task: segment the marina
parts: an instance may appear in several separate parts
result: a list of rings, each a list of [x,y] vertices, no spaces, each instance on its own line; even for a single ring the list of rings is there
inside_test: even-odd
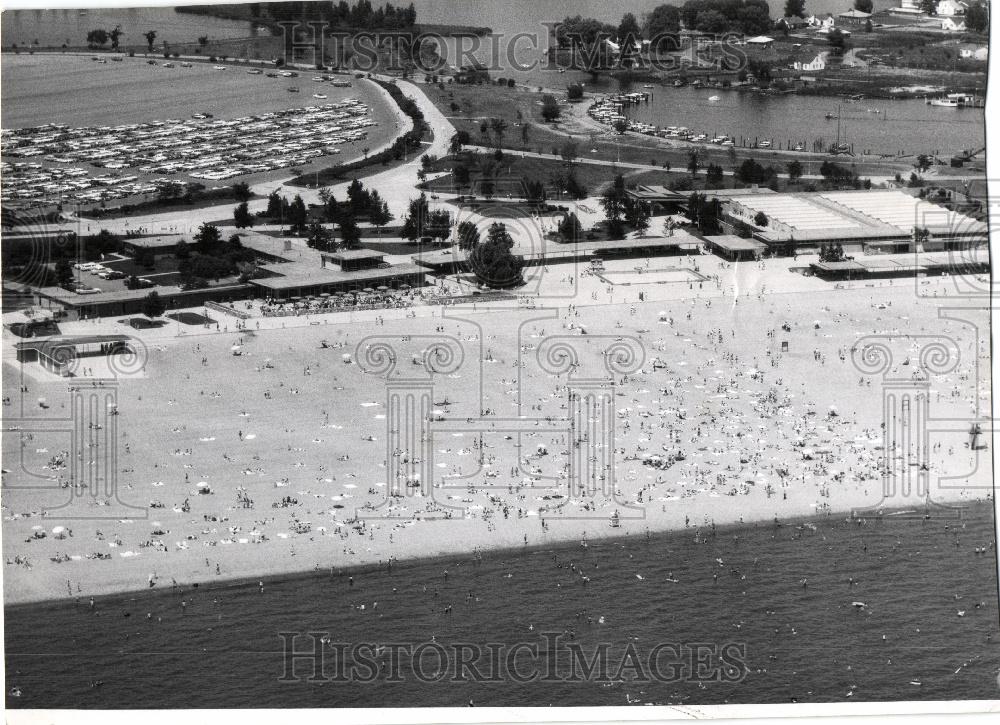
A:
[[[959,113],[943,117],[941,107],[921,97],[903,100],[852,98],[833,98],[795,94],[762,94],[716,89],[714,95],[690,84],[677,87],[667,86],[651,91],[605,94],[589,86],[584,88],[596,93],[589,115],[610,128],[617,121],[625,121],[631,131],[689,141],[702,133],[710,139],[724,136],[737,140],[737,146],[755,147],[755,140],[765,140],[776,150],[825,151],[838,142],[836,121],[842,121],[841,141],[849,143],[855,154],[889,157],[914,156],[921,153],[932,154],[945,158],[962,150],[982,148],[985,144],[985,125],[982,110],[972,94],[953,94],[944,96]]]

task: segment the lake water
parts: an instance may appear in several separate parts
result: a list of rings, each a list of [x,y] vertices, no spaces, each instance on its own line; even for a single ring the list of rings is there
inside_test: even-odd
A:
[[[999,665],[996,537],[991,503],[968,508],[964,518],[895,518],[857,522],[833,516],[798,524],[745,526],[598,541],[547,548],[401,563],[392,568],[348,574],[328,572],[266,583],[260,592],[256,581],[220,586],[144,592],[77,602],[71,600],[6,608],[6,688],[19,687],[22,696],[7,698],[8,707],[54,708],[432,706],[501,706],[759,703],[983,699],[996,698]],[[281,633],[314,632],[297,640],[296,652],[310,652],[325,632],[335,645],[425,644],[422,682],[404,650],[401,660],[367,682],[305,681],[314,670],[300,659],[293,681],[285,681]],[[488,651],[474,661],[483,683],[455,677],[454,647],[461,643],[495,643],[495,651],[509,653],[515,645],[538,646],[540,655],[523,648],[515,662],[519,674],[548,673],[545,651],[560,636],[553,677],[515,681],[507,662],[491,668]],[[569,681],[569,642],[580,646],[588,661],[606,644],[612,674],[630,649],[645,663],[658,645],[677,646],[662,657],[657,678],[648,664],[627,672],[622,682],[610,677]],[[696,644],[738,647],[741,681],[696,680],[688,664],[672,670]],[[323,645],[325,677],[338,677],[336,647]],[[369,676],[358,655],[343,671]],[[445,647],[444,667],[436,658],[436,646]]]
[[[211,39],[231,39],[253,36],[253,24],[178,12],[169,7],[147,7],[143,8],[109,8],[88,10],[83,16],[78,9],[36,10],[5,10],[0,18],[4,46],[9,47],[13,42],[25,47],[37,40],[42,46],[84,46],[88,31],[99,28],[109,30],[120,24],[124,34],[119,43],[124,50],[130,46],[140,50],[146,47],[145,31],[157,31],[157,45],[164,41],[168,43],[193,42],[200,36],[207,36]]]
[[[686,126],[707,133],[729,134],[737,138],[767,138],[781,144],[803,142],[808,150],[819,138],[826,144],[837,140],[836,121],[826,121],[825,113],[837,113],[836,100],[796,95],[769,99],[735,92],[664,88],[655,90],[652,103],[633,108],[633,118],[661,126]],[[857,152],[868,151],[883,154],[940,152],[945,155],[985,145],[985,118],[982,109],[950,109],[926,106],[922,101],[878,101],[849,106],[844,112],[841,135]],[[39,41],[44,44],[82,44],[89,29],[121,25],[126,34],[122,46],[145,44],[141,34],[152,28],[158,32],[157,42],[177,43],[196,39],[200,34],[219,39],[249,38],[255,31],[250,23],[177,13],[171,8],[106,9],[80,14],[74,10],[17,10],[2,13],[4,43]],[[580,13],[614,24],[628,10],[640,17],[661,3],[657,0],[638,0],[610,5],[599,0],[508,0],[498,3],[466,3],[449,0],[415,0],[420,22],[488,26],[498,33],[544,31],[542,24]],[[521,82],[560,89],[573,82],[592,82],[585,73],[538,71],[511,73]],[[537,54],[528,40],[517,45],[519,62],[537,60],[547,41],[539,39]],[[807,6],[812,13],[839,12],[844,8],[840,0],[816,0]],[[605,81],[586,87],[597,92],[615,92],[618,87]],[[459,58],[455,40],[448,39],[447,59],[454,64]],[[783,0],[769,0],[775,18],[783,10]],[[486,60],[493,51],[488,46],[475,54]],[[889,7],[895,3],[879,0],[875,8]],[[510,68],[501,52],[500,63]],[[868,112],[874,106],[884,114]],[[719,101],[707,100],[717,94]]]

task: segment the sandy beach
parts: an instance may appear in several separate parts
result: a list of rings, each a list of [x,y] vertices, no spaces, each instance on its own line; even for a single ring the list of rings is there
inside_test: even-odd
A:
[[[854,363],[851,349],[864,335],[926,335],[944,339],[958,362],[929,379],[927,398],[932,418],[971,420],[988,411],[988,318],[982,309],[940,314],[941,298],[955,291],[948,277],[845,288],[788,271],[788,259],[732,265],[710,256],[609,261],[603,278],[563,265],[535,269],[537,288],[557,299],[549,310],[541,297],[531,309],[486,304],[445,310],[432,306],[291,318],[250,318],[238,331],[235,318],[209,313],[218,323],[138,331],[111,319],[65,323],[63,333],[126,332],[137,336],[148,353],[142,366],[117,379],[114,454],[119,502],[105,508],[87,494],[68,505],[69,435],[4,424],[4,601],[13,603],[375,563],[387,560],[689,527],[705,531],[714,524],[828,515],[871,506],[921,507],[913,492],[882,500],[882,374],[863,374]],[[433,432],[433,484],[406,486],[404,496],[388,500],[389,473],[418,453],[416,441],[388,447],[386,379],[360,369],[370,335],[397,347],[395,382],[424,373],[410,358],[432,339],[447,338],[460,351],[453,369],[433,377],[433,417],[449,419]],[[596,430],[567,429],[567,374],[554,374],[545,359],[556,336],[577,350],[577,372],[603,370],[604,350],[618,338],[635,341],[642,354],[636,370],[602,382],[613,394],[613,436],[599,449],[616,482],[602,495],[582,494],[567,466]],[[927,462],[935,502],[983,499],[991,493],[989,450],[970,451],[966,424],[933,434]],[[13,339],[4,339],[5,417],[66,417],[70,404],[65,381],[13,359]],[[896,337],[888,375],[911,379],[923,359],[913,340]],[[86,467],[106,458],[111,443],[103,430],[89,433]],[[891,456],[906,467],[905,442]],[[368,519],[379,506],[396,518]]]

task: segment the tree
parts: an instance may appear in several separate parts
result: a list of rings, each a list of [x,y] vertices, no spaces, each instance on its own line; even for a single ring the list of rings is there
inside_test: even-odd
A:
[[[450,143],[450,149],[451,153],[458,153],[464,145],[468,145],[470,141],[470,136],[467,130],[458,130],[452,137]]]
[[[805,0],[786,0],[784,11],[784,17],[794,17],[805,18]]]
[[[558,103],[554,97],[549,94],[545,94],[542,99],[542,117],[547,122],[553,122],[559,118],[561,113]]]
[[[141,310],[143,315],[150,319],[161,316],[166,311],[166,303],[161,299],[156,291],[152,291],[143,299]]]
[[[617,36],[620,47],[621,58],[625,67],[631,67],[634,55],[639,47],[641,32],[639,26],[633,13],[628,12],[623,15],[617,31]]]
[[[254,217],[249,211],[247,202],[244,201],[234,208],[234,223],[237,228],[248,228],[253,226],[254,222]]]
[[[288,208],[287,218],[292,234],[301,235],[305,233],[308,220],[308,213],[303,200],[300,195],[296,195]]]
[[[577,216],[574,212],[568,212],[560,221],[558,227],[558,232],[563,242],[577,242],[582,240],[583,236],[582,226]]]
[[[157,35],[156,31],[150,30],[143,34],[147,41],[148,51],[151,52],[153,51],[153,45]]]
[[[319,222],[313,222],[309,227],[308,235],[306,241],[308,247],[323,251],[331,251],[334,245],[332,244],[333,238],[332,232]]]
[[[983,2],[978,2],[974,4],[970,4],[966,11],[965,17],[965,21],[967,29],[973,32],[980,33],[987,32],[989,25],[989,9]]]
[[[356,222],[351,216],[346,215],[339,221],[339,228],[341,236],[341,240],[345,248],[349,250],[360,248],[360,231]]]
[[[174,255],[175,259],[181,260],[190,258],[191,252],[188,243],[182,239],[177,244],[175,248]]]
[[[873,0],[854,0],[854,8],[860,12],[869,13],[873,13]]]
[[[485,241],[476,245],[469,255],[468,262],[479,283],[492,288],[509,288],[523,284],[522,270],[524,262],[522,258],[511,253],[514,243],[503,223],[493,223],[490,227]]]
[[[689,154],[689,158],[687,166],[688,171],[690,172],[692,176],[696,176],[700,167],[700,162],[699,157],[697,151],[693,151]]]
[[[790,183],[795,183],[800,179],[803,173],[803,168],[801,162],[794,160],[787,164],[786,168]]]
[[[412,199],[409,204],[407,216],[404,220],[401,230],[401,236],[410,240],[415,241],[424,235],[424,230],[429,214],[429,206],[427,198],[425,194],[421,194],[417,199]]]
[[[459,223],[457,230],[458,245],[461,250],[472,250],[479,244],[480,236],[478,229],[471,221],[466,220]]]
[[[210,255],[215,253],[221,240],[221,235],[219,229],[215,225],[204,223],[200,227],[198,232],[194,237],[198,252],[201,254]]]
[[[114,29],[108,32],[108,36],[111,42],[111,49],[116,51],[119,47],[119,39],[123,33],[120,25],[116,25]]]
[[[917,169],[922,173],[928,170],[932,166],[933,162],[930,156],[926,154],[920,154],[917,156],[916,165]]]
[[[668,38],[672,41],[675,40],[680,30],[680,11],[673,5],[659,5],[647,16],[645,25],[646,37],[650,39],[652,46],[659,46],[662,39]]]
[[[106,30],[100,29],[96,29],[88,32],[87,35],[87,39],[88,47],[103,47],[108,42],[109,36]]]
[[[250,200],[253,195],[249,185],[245,182],[235,182],[232,188],[233,196],[237,201],[246,202]]]
[[[623,233],[623,219],[628,206],[628,198],[625,190],[624,179],[622,175],[618,175],[602,197],[600,202],[605,213],[609,238],[619,238]]]
[[[723,183],[723,170],[721,166],[714,164],[709,164],[706,170],[706,188],[718,189],[722,187]]]
[[[275,190],[268,197],[268,203],[267,208],[264,214],[265,217],[273,219],[282,217],[283,209],[283,200]]]
[[[59,286],[67,287],[73,283],[74,275],[74,271],[69,259],[65,258],[60,258],[55,265],[55,271],[56,281]]]
[[[579,156],[577,143],[571,140],[568,140],[562,144],[559,150],[560,156],[565,162],[572,164],[574,160]]]
[[[380,198],[374,197],[378,192],[373,192],[372,204],[369,213],[369,219],[374,226],[376,226],[380,234],[383,227],[390,222],[393,218],[386,201]]]
[[[760,227],[768,227],[768,218],[764,212],[758,211],[754,218],[754,224]]]
[[[567,99],[571,101],[578,101],[582,99],[584,94],[583,87],[577,83],[575,84],[571,84],[567,89]]]
[[[635,209],[632,215],[632,225],[642,236],[649,229],[650,214],[646,206],[640,203],[635,205]]]
[[[490,128],[496,138],[496,148],[499,149],[502,147],[502,141],[503,135],[507,127],[507,123],[504,119],[495,117],[490,119]]]
[[[613,128],[618,135],[622,135],[627,132],[629,125],[627,120],[623,119],[619,119],[614,121]]]

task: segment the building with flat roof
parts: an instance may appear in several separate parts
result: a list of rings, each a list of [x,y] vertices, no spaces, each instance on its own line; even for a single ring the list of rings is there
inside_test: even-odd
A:
[[[790,242],[799,247],[817,247],[824,243],[837,243],[866,251],[912,251],[918,232],[926,232],[921,251],[947,249],[957,244],[986,243],[987,225],[981,221],[898,190],[852,190],[845,191],[810,192],[730,197],[723,200],[723,225],[750,227],[753,238],[771,247],[787,247]],[[756,224],[759,214],[766,216],[766,225]]]
[[[750,260],[759,258],[767,249],[767,245],[759,241],[732,235],[705,236],[706,247],[711,251],[731,261]]]
[[[37,362],[43,368],[59,376],[66,377],[73,375],[77,360],[89,356],[105,356],[115,354],[134,354],[129,345],[130,338],[126,335],[113,334],[109,335],[75,336],[64,336],[16,343],[16,357],[19,363]]]

